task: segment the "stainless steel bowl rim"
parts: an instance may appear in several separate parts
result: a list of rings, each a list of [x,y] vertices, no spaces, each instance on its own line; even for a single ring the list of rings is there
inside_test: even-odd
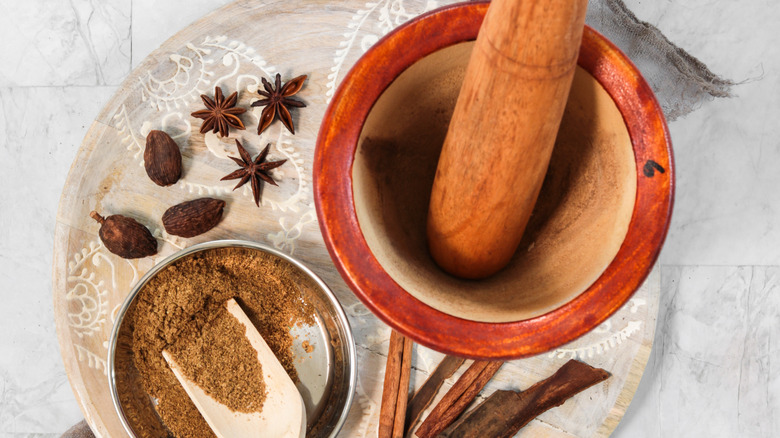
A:
[[[109,341],[108,356],[108,381],[115,410],[126,432],[132,437],[136,437],[125,416],[119,400],[119,396],[116,384],[115,361],[116,342],[119,334],[119,329],[126,313],[135,297],[147,282],[160,271],[174,262],[196,252],[210,249],[235,247],[256,249],[273,255],[283,259],[297,267],[313,280],[322,290],[333,304],[338,320],[345,326],[345,343],[349,358],[347,362],[349,375],[349,389],[346,399],[345,407],[342,411],[336,424],[330,435],[331,438],[335,438],[339,433],[345,422],[352,403],[357,381],[357,358],[354,340],[348,319],[339,301],[324,281],[300,261],[276,249],[255,242],[240,240],[218,240],[196,244],[181,250],[167,257],[153,266],[135,285],[124,301],[117,314]]]

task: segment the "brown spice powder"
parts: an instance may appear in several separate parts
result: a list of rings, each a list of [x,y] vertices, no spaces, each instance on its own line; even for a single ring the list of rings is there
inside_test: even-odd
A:
[[[176,262],[156,275],[139,293],[127,315],[132,333],[133,361],[146,392],[156,399],[156,411],[169,430],[167,436],[157,432],[148,436],[159,437],[198,438],[215,436],[185,392],[163,358],[162,351],[174,347],[178,339],[196,339],[205,326],[224,306],[224,302],[231,298],[236,299],[294,381],[298,380],[293,364],[291,327],[297,324],[314,324],[313,310],[302,301],[305,291],[314,287],[309,279],[288,262],[256,250],[239,248],[222,248],[199,252]],[[149,430],[160,430],[151,426]],[[219,365],[226,368],[230,365]]]
[[[217,401],[237,412],[260,412],[266,396],[261,364],[258,360],[257,353],[246,336],[246,329],[223,305],[214,313],[213,318],[204,325],[201,331],[194,336],[180,337],[172,347],[168,350],[187,378],[196,384]]]

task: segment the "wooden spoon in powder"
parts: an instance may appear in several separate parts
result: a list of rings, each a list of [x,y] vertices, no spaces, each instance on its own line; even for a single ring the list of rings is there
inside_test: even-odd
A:
[[[218,438],[268,437],[299,438],[306,436],[306,411],[301,395],[281,364],[260,334],[234,299],[229,299],[227,303],[227,309],[246,329],[246,336],[252,346],[257,352],[257,357],[261,365],[266,391],[266,396],[261,412],[250,413],[236,412],[211,397],[199,386],[185,376],[180,365],[176,363],[169,351],[164,350],[163,355],[171,369],[201,414]]]

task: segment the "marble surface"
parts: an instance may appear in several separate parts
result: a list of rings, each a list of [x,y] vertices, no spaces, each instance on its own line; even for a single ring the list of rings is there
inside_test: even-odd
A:
[[[659,27],[674,42],[700,58],[717,73],[739,82],[732,98],[704,103],[700,109],[670,124],[677,165],[677,191],[673,222],[661,260],[662,291],[655,347],[635,400],[613,437],[720,436],[772,437],[780,435],[780,381],[771,363],[780,361],[777,333],[780,329],[780,253],[776,250],[780,237],[780,171],[780,100],[780,47],[775,42],[775,24],[780,21],[780,4],[773,2],[713,3],[707,0],[669,0],[661,2],[626,1],[637,16]],[[224,0],[116,0],[26,1],[0,0],[0,12],[6,17],[0,49],[0,179],[0,286],[5,302],[0,311],[0,438],[55,437],[82,418],[60,360],[51,307],[51,262],[53,227],[59,196],[67,171],[89,124],[125,76],[152,50],[194,19],[228,2]]]

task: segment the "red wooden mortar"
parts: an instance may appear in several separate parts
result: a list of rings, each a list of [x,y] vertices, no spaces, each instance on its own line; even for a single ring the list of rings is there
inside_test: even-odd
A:
[[[539,201],[514,260],[507,268],[487,280],[472,281],[453,278],[437,268],[425,248],[425,221],[429,196],[438,156],[470,50],[469,41],[475,40],[488,3],[469,3],[442,8],[408,22],[379,41],[356,64],[346,76],[325,115],[315,151],[314,196],[321,229],[330,255],[345,281],[372,312],[395,329],[419,343],[446,353],[476,358],[509,359],[537,354],[565,344],[595,328],[624,304],[643,282],[658,256],[668,228],[673,202],[674,180],[672,150],[663,114],[652,92],[635,67],[617,48],[589,27],[584,30],[578,70]]]

